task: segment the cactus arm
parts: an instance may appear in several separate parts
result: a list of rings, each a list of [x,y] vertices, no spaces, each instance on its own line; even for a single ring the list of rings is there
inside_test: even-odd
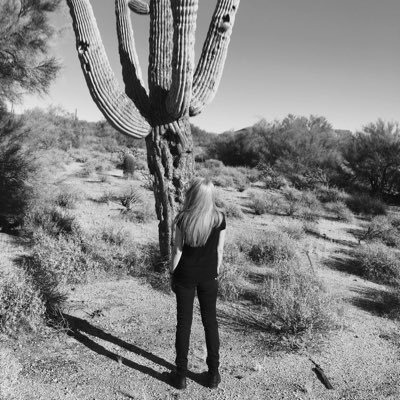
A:
[[[139,112],[133,103],[119,87],[118,82],[113,73],[103,46],[91,5],[88,0],[67,0],[73,22],[73,26],[76,37],[76,44],[83,72],[92,97],[94,101],[107,120],[118,130],[122,133],[138,138],[147,136],[150,130],[150,126],[145,119]]]
[[[194,48],[198,0],[171,0],[172,12],[174,24],[172,65],[171,86],[167,99],[166,105],[167,111],[175,120],[188,113],[190,102],[192,87],[194,68]]]
[[[130,0],[128,3],[129,8],[134,12],[138,14],[145,15],[151,14],[150,13],[150,9],[148,4],[141,0]]]
[[[193,86],[191,103],[190,108],[190,116],[198,115],[202,111],[206,105],[210,103],[214,97],[218,88],[221,78],[229,44],[236,13],[239,6],[240,0],[218,0],[210,25],[209,29],[195,73],[193,81]]]
[[[150,20],[149,59],[148,74],[150,103],[156,119],[163,117],[156,114],[164,114],[166,96],[170,88],[171,82],[172,46],[173,23],[170,4],[170,0],[151,0],[150,5]]]
[[[134,37],[129,10],[127,4],[127,0],[115,0],[115,5],[120,59],[122,67],[122,73],[125,86],[125,92],[129,98],[133,101],[142,114],[145,116],[149,116],[149,102],[147,93],[143,83],[141,71],[135,46]]]

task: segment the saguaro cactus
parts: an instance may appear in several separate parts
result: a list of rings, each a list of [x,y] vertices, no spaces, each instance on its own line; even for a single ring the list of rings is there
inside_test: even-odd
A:
[[[110,66],[89,0],[67,0],[71,13],[81,67],[93,99],[107,120],[121,133],[146,140],[149,171],[154,177],[154,189],[157,216],[159,220],[159,237],[161,254],[168,259],[171,254],[172,222],[177,205],[183,201],[184,186],[193,173],[194,162],[189,117],[199,114],[215,95],[221,78],[234,21],[240,0],[218,0],[197,67],[194,69],[194,46],[198,0],[150,0],[149,4],[141,0],[115,0],[115,6],[120,59],[125,87],[125,91],[121,90]],[[149,90],[145,90],[137,57],[129,9],[138,14],[150,16],[148,84]]]

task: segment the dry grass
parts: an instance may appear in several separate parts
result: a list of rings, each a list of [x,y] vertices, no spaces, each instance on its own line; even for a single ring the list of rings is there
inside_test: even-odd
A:
[[[354,250],[353,255],[354,259],[352,268],[355,272],[366,278],[378,283],[396,286],[400,285],[400,252],[381,243],[377,242],[372,242],[360,246]]]
[[[338,320],[339,311],[338,304],[327,293],[320,279],[309,270],[302,267],[300,263],[293,261],[278,263],[276,266],[276,275],[266,280],[260,292],[259,297],[261,303],[267,311],[268,317],[264,324],[271,325],[280,332],[296,334],[308,331],[328,331],[338,327],[339,318]]]
[[[40,291],[36,288],[32,278],[25,272],[19,269],[15,269],[6,273],[0,273],[0,332],[10,335],[16,335],[22,331],[36,331],[42,325],[46,310],[42,300]]]

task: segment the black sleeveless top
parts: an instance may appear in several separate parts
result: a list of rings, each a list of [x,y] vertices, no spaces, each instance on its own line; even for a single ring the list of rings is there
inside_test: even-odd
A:
[[[174,278],[179,282],[186,283],[194,283],[203,282],[217,278],[217,266],[218,260],[217,249],[220,231],[224,230],[226,227],[225,215],[223,214],[222,223],[217,227],[213,228],[208,239],[204,246],[194,247],[184,244],[180,260],[173,274]]]

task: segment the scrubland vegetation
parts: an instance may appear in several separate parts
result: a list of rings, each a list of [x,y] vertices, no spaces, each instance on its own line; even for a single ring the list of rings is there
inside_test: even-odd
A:
[[[400,298],[400,266],[398,260],[400,238],[398,218],[388,214],[388,200],[394,201],[397,190],[395,176],[388,184],[373,185],[365,171],[361,174],[348,154],[358,140],[364,143],[366,135],[378,135],[381,141],[392,143],[393,128],[380,122],[357,135],[334,131],[324,118],[300,118],[289,116],[282,121],[271,124],[262,121],[246,131],[215,136],[193,127],[197,155],[196,174],[212,178],[218,190],[218,204],[225,212],[229,222],[246,232],[227,242],[223,268],[220,275],[220,296],[223,300],[236,303],[251,301],[244,319],[255,321],[267,331],[294,334],[328,331],[340,327],[341,309],[340,300],[332,296],[305,250],[310,238],[321,237],[317,223],[326,218],[350,224],[358,217],[368,224],[359,235],[360,245],[353,248],[351,271],[367,279],[389,286],[387,300],[393,306]],[[3,112],[2,118],[8,128],[2,131],[0,150],[3,162],[0,177],[3,229],[29,239],[29,254],[20,261],[15,271],[1,277],[1,298],[0,327],[2,332],[14,334],[21,329],[37,330],[43,322],[57,318],[63,310],[68,285],[133,276],[146,280],[161,290],[168,290],[168,280],[159,259],[155,227],[157,223],[151,190],[152,180],[146,169],[145,143],[117,135],[106,123],[88,123],[58,109],[33,110],[19,117]],[[269,216],[282,220],[280,224],[265,229],[249,223],[251,218]],[[141,225],[149,234],[147,239],[137,236]]]

